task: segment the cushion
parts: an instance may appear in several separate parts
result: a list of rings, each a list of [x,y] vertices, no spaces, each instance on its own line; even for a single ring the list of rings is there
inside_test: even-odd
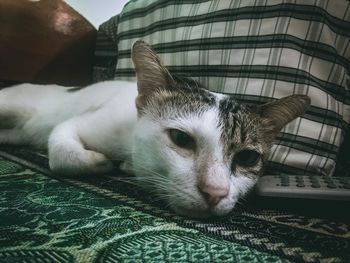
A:
[[[142,39],[151,44],[172,73],[181,74],[194,78],[210,90],[233,95],[242,102],[259,104],[293,94],[305,94],[311,97],[312,105],[304,115],[287,125],[278,135],[270,156],[266,173],[289,173],[319,175],[332,175],[335,169],[337,155],[350,119],[350,62],[350,1],[340,0],[330,4],[326,1],[259,1],[152,0],[135,0],[129,2],[120,14],[112,18],[100,27],[96,47],[95,81],[106,79],[134,80],[135,76],[130,56],[130,48],[135,40]]]
[[[10,81],[40,83],[44,84],[49,83],[53,83],[70,86],[71,85],[85,85],[91,83],[92,79],[92,65],[94,46],[96,34],[96,30],[87,20],[74,10],[62,0],[40,1],[23,1],[1,0],[0,7],[0,81]]]

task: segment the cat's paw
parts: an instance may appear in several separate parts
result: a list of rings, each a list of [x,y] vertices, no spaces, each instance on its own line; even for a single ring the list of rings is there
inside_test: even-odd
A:
[[[95,174],[100,174],[108,172],[113,169],[113,163],[104,155],[100,153],[93,151],[87,150],[76,152],[69,152],[69,153],[61,151],[53,152],[51,151],[49,155],[49,165],[51,170],[55,173],[63,175],[72,175]]]
[[[89,170],[93,173],[105,173],[110,171],[113,170],[113,163],[104,155],[100,153],[93,151],[91,151],[87,150],[86,153],[88,156],[89,161],[88,162],[88,170]]]

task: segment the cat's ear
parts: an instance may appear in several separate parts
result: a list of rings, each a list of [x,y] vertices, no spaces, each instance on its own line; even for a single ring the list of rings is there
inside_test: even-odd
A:
[[[305,95],[290,95],[292,96],[285,97],[272,102],[261,105],[256,107],[257,112],[263,119],[267,120],[267,123],[276,135],[286,124],[290,122],[304,113],[309,106],[311,101],[309,97]]]
[[[141,40],[140,40],[135,42],[132,48],[132,61],[133,61],[136,73],[138,89],[138,96],[136,100],[136,104],[138,108],[142,108],[145,105],[147,98],[155,92],[170,87],[174,82],[173,78],[169,72],[163,64],[157,54],[152,50],[150,46]]]

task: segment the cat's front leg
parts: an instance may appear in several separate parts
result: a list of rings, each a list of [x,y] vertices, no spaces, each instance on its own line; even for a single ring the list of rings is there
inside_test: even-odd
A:
[[[55,127],[50,136],[48,144],[49,160],[49,165],[51,170],[56,173],[68,175],[94,173],[105,173],[113,169],[113,165],[111,161],[106,158],[106,156],[98,152],[86,149],[79,135],[78,129],[79,119],[75,120],[74,119],[65,122]]]

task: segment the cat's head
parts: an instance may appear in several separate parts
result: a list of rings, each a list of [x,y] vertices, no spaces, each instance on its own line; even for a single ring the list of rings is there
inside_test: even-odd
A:
[[[136,102],[138,113],[138,120],[133,153],[133,166],[135,174],[144,187],[150,192],[160,197],[171,208],[178,213],[194,217],[201,217],[225,215],[233,209],[239,198],[245,195],[255,184],[264,167],[276,134],[289,122],[301,115],[311,102],[307,96],[294,95],[260,106],[249,106],[241,105],[232,97],[207,91],[199,86],[197,82],[184,78],[172,76],[149,46],[141,41],[134,43],[132,51],[132,57],[137,75],[138,95]]]

